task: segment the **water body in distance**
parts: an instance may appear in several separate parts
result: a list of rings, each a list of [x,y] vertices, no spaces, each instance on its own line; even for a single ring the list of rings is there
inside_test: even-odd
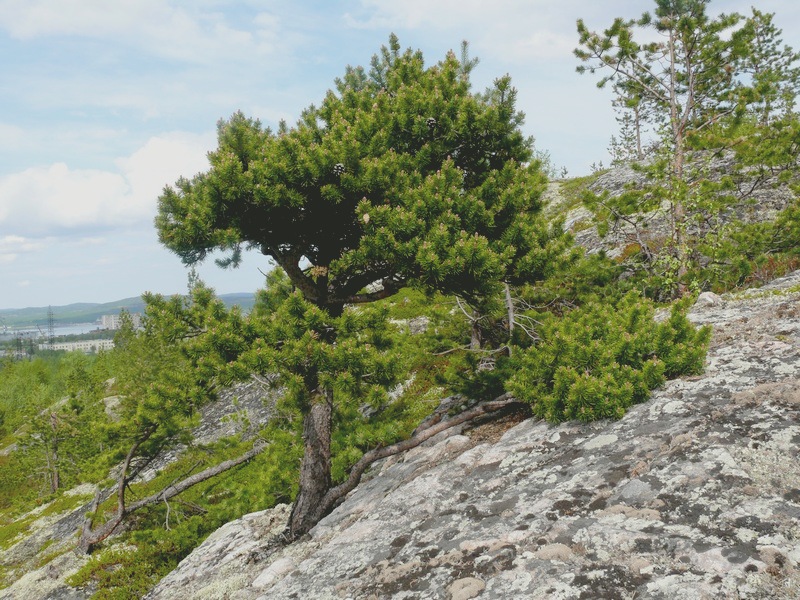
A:
[[[36,328],[37,327],[12,328],[10,327],[6,329],[0,327],[0,340],[5,339],[10,339],[18,336],[38,338],[41,335],[47,338],[48,332],[46,327]],[[68,335],[74,335],[88,333],[99,329],[97,323],[76,323],[72,324],[55,325],[54,329],[54,334],[56,337]]]

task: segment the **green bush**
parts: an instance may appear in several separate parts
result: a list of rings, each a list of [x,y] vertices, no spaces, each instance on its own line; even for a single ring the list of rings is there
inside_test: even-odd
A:
[[[654,309],[651,302],[631,292],[614,305],[591,302],[558,318],[544,316],[539,331],[539,342],[519,354],[517,370],[507,383],[507,389],[520,399],[531,403],[534,414],[553,422],[575,419],[585,421],[607,418],[621,418],[630,406],[647,400],[651,391],[663,384],[666,379],[701,371],[710,335],[709,327],[695,329],[686,317],[688,299],[675,304],[668,319],[660,324],[653,321]]]

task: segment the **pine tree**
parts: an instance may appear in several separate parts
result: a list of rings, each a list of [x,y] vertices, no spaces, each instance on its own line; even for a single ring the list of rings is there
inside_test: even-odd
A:
[[[110,490],[98,489],[90,511],[83,524],[79,547],[88,552],[118,529],[137,510],[155,503],[164,502],[188,488],[251,459],[263,449],[256,447],[236,458],[229,460],[177,481],[149,496],[131,501],[129,486],[163,453],[191,440],[191,427],[196,424],[198,408],[214,396],[205,369],[192,367],[189,355],[188,341],[215,324],[226,314],[224,306],[207,287],[196,284],[189,299],[178,296],[167,299],[149,294],[144,295],[146,307],[143,331],[135,331],[129,317],[123,318],[123,324],[115,338],[115,347],[110,358],[120,396],[116,419],[99,427],[95,435],[117,450],[115,458],[121,461],[115,468],[115,487]],[[103,501],[114,495],[116,500],[113,512],[104,520],[96,515]]]
[[[763,13],[752,7],[752,16],[747,19],[741,35],[751,50],[740,58],[737,70],[751,77],[754,97],[750,108],[757,116],[760,124],[766,126],[775,120],[792,114],[795,107],[797,93],[800,88],[800,67],[796,64],[800,59],[800,55],[782,42],[782,29],[777,28],[773,22],[775,14]]]
[[[660,276],[667,294],[687,292],[689,270],[698,256],[698,242],[717,235],[731,209],[746,198],[734,188],[733,181],[743,179],[761,157],[772,167],[778,153],[782,163],[789,164],[786,148],[771,155],[766,146],[786,137],[784,124],[773,118],[778,105],[784,114],[793,103],[797,87],[797,75],[792,66],[797,57],[788,47],[780,48],[779,32],[772,24],[772,16],[755,11],[749,20],[735,13],[711,18],[707,12],[709,0],[656,0],[656,9],[637,20],[616,19],[610,28],[601,33],[591,32],[582,20],[577,21],[580,43],[574,54],[585,63],[576,69],[581,73],[603,72],[597,86],[613,85],[619,98],[630,97],[632,103],[652,109],[644,118],[663,133],[658,152],[644,169],[649,180],[643,189],[627,191],[617,198],[594,198],[591,203],[603,227],[624,222],[634,229],[632,241],[640,246],[647,271]],[[747,155],[747,167],[726,178],[712,173],[708,164],[713,157],[736,151],[738,157]],[[669,228],[668,240],[648,239],[647,223],[663,212]],[[741,128],[754,113],[765,127],[775,124],[777,128],[747,133]],[[750,134],[767,142],[756,149],[752,143],[741,144]],[[662,41],[643,43],[636,38],[656,34]]]
[[[516,93],[507,76],[499,78],[485,94],[472,93],[469,78],[475,63],[462,47],[462,60],[451,52],[441,62],[426,68],[420,51],[402,50],[395,35],[373,60],[370,69],[350,67],[318,106],[309,106],[292,128],[283,122],[275,133],[238,112],[218,125],[219,148],[210,154],[211,169],[191,179],[182,179],[161,194],[156,224],[161,241],[187,264],[196,264],[217,248],[230,252],[223,265],[237,266],[243,249],[257,249],[280,266],[301,296],[289,298],[291,318],[317,333],[308,350],[338,347],[347,307],[388,297],[410,284],[459,296],[477,310],[503,291],[503,282],[543,278],[563,247],[561,230],[547,226],[540,215],[540,196],[546,180],[536,162],[531,163],[531,142],[519,130],[524,116],[515,109]],[[304,415],[305,458],[302,466],[300,491],[290,525],[292,536],[303,534],[330,508],[325,499],[330,487],[330,435],[335,399],[336,360],[319,357],[297,366],[294,381],[303,388],[297,395]]]

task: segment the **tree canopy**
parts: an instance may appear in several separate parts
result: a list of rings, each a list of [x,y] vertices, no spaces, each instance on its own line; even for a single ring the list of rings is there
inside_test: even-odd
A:
[[[218,126],[219,147],[209,155],[211,169],[190,179],[182,179],[161,194],[156,224],[161,241],[190,265],[204,259],[213,249],[230,252],[223,264],[237,265],[242,248],[257,249],[277,263],[309,302],[339,312],[342,306],[384,297],[414,281],[468,298],[480,296],[506,276],[533,278],[547,269],[545,243],[551,234],[536,217],[544,177],[537,164],[530,164],[533,143],[519,131],[524,116],[515,109],[516,94],[508,76],[500,77],[485,94],[472,93],[468,74],[476,62],[449,53],[443,61],[426,68],[421,52],[401,51],[396,36],[373,59],[371,69],[349,67],[318,107],[309,105],[293,128],[282,123],[276,133],[238,112]],[[364,287],[380,281],[382,288],[363,294]]]
[[[794,169],[797,157],[796,144],[787,142],[796,138],[797,118],[793,111],[798,82],[797,53],[783,44],[772,17],[755,9],[749,18],[737,13],[714,15],[709,11],[710,0],[655,0],[655,9],[636,19],[617,18],[602,32],[591,31],[582,20],[578,21],[579,46],[574,53],[583,63],[576,69],[581,73],[600,73],[599,88],[612,83],[619,105],[635,114],[624,123],[632,124],[636,134],[623,131],[629,149],[614,146],[616,156],[644,158],[638,134],[643,120],[659,133],[657,149],[639,169],[647,171],[647,183],[613,198],[591,198],[590,203],[602,228],[623,224],[634,231],[630,241],[641,249],[642,262],[649,275],[658,276],[667,295],[703,285],[691,271],[700,263],[716,263],[727,238],[731,215],[742,211],[754,189],[769,184],[779,172]],[[659,219],[669,224],[667,240],[646,231]],[[720,157],[736,157],[723,174],[710,163]],[[729,266],[729,254],[723,267]]]

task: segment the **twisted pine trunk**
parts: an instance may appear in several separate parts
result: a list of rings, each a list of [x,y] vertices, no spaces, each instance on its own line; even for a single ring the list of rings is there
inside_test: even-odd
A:
[[[319,394],[304,418],[303,430],[304,452],[300,472],[299,493],[296,499],[290,516],[287,534],[290,539],[296,539],[309,531],[325,514],[324,498],[331,488],[331,427],[333,402],[332,391],[328,390],[323,394]]]

